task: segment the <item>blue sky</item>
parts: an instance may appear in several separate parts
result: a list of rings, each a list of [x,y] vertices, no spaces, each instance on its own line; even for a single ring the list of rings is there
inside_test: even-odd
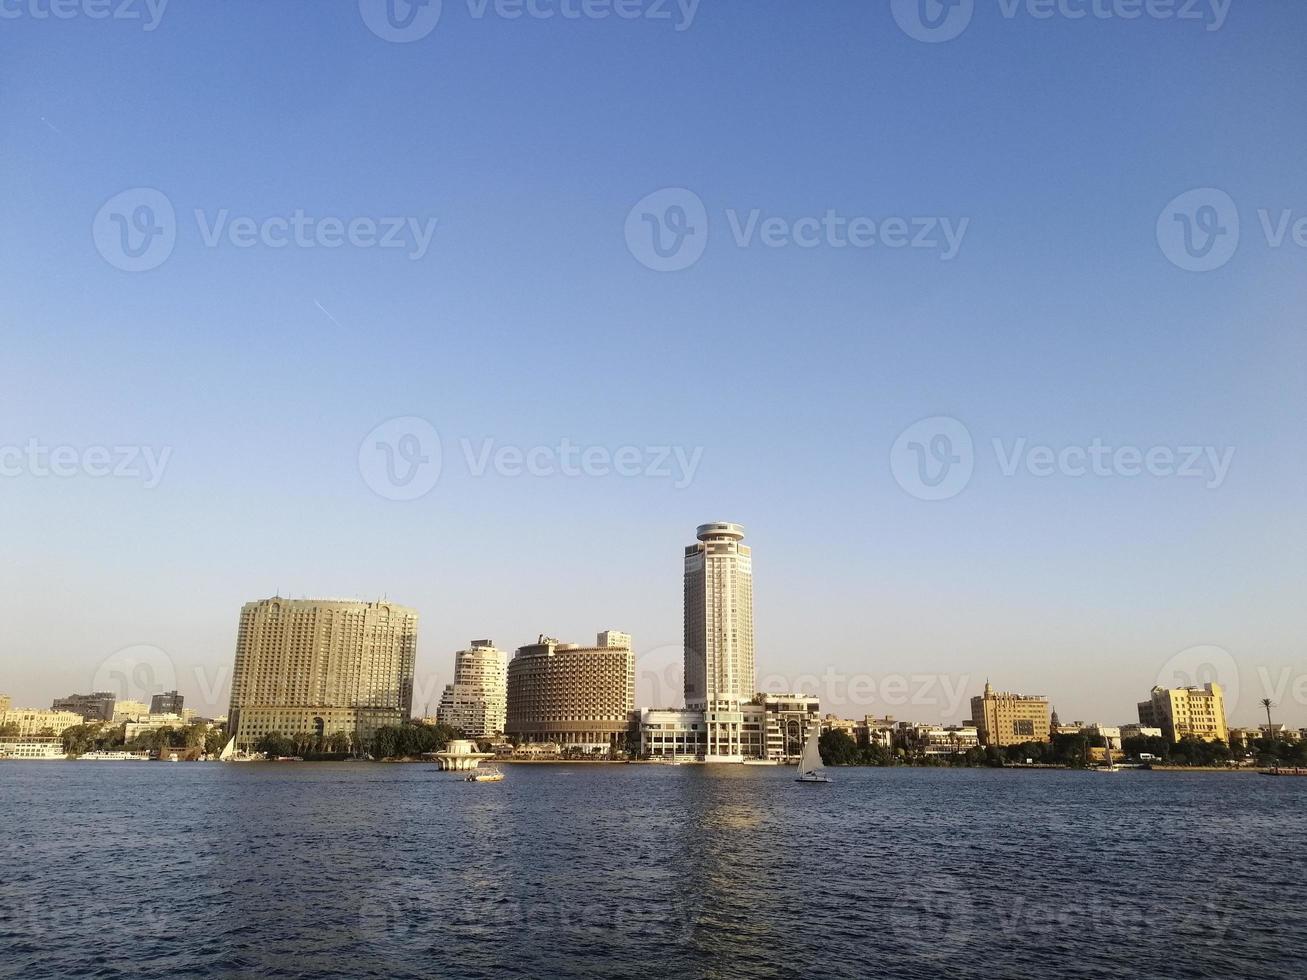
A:
[[[421,39],[391,44],[370,31],[356,2],[170,2],[152,31],[136,20],[39,19],[42,2],[25,0],[0,25],[0,160],[5,186],[0,446],[169,448],[162,478],[6,475],[0,688],[25,705],[89,687],[126,647],[157,647],[199,707],[196,668],[220,691],[241,602],[273,594],[388,596],[420,609],[419,690],[440,690],[458,646],[486,635],[509,650],[543,632],[578,640],[606,627],[630,630],[650,666],[680,640],[680,554],[698,522],[743,521],[755,550],[760,675],[871,677],[938,675],[973,694],[983,683],[1051,695],[1062,716],[1121,723],[1162,675],[1209,664],[1241,693],[1234,720],[1252,723],[1268,677],[1283,720],[1307,726],[1303,594],[1304,246],[1268,241],[1262,223],[1307,217],[1305,11],[1297,4],[1234,4],[1222,22],[1052,16],[981,0],[956,39],[926,44],[900,29],[887,4],[706,3],[669,19],[507,18],[446,0],[437,27]],[[731,223],[757,217],[967,222],[954,258],[931,248],[736,245]],[[312,219],[437,221],[424,255],[401,248],[205,245],[204,230],[220,220],[286,218],[299,211]],[[1224,477],[1003,473],[1002,458],[1017,446],[1088,447],[1096,439],[1112,447],[1234,450]],[[611,455],[629,445],[652,470],[661,446],[703,452],[687,487],[666,476],[474,474],[459,440],[479,451],[573,444]],[[360,445],[379,424],[412,416],[430,421],[443,450],[438,482],[416,501],[388,500],[359,470]],[[1218,269],[1192,273],[1170,260],[1155,230],[1172,200],[1196,187],[1222,191],[1238,212],[1239,248]],[[911,424],[940,417],[960,421],[975,444],[971,479],[949,499],[922,500],[897,480],[892,446]],[[680,272],[648,269],[623,231],[635,203],[664,188],[685,188],[705,207],[707,248]],[[156,189],[175,210],[175,248],[155,269],[125,272],[97,249],[97,213],[119,193]],[[947,707],[922,696],[914,703],[861,702],[846,711],[934,719]]]

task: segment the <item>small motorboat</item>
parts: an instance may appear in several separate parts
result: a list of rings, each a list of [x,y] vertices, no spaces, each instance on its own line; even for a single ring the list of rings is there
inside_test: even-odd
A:
[[[505,778],[503,773],[496,768],[490,767],[473,769],[465,778],[465,781],[472,782],[494,782],[501,781]]]

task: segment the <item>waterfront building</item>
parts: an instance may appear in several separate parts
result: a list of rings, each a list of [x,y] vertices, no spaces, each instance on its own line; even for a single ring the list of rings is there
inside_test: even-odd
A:
[[[1149,699],[1138,703],[1137,707],[1140,725],[1161,728],[1163,736],[1175,743],[1185,737],[1195,737],[1203,740],[1228,742],[1229,736],[1224,707],[1222,687],[1216,683],[1207,683],[1203,687],[1167,688],[1156,686],[1151,689]]]
[[[1135,724],[1120,725],[1120,732],[1123,739],[1139,737],[1153,737],[1160,738],[1164,736],[1160,728]]]
[[[851,739],[857,742],[859,724],[856,720],[840,718],[833,714],[828,713],[822,718],[821,725],[822,732],[833,731],[841,731]]]
[[[491,640],[473,640],[468,649],[455,652],[454,683],[445,686],[437,716],[440,722],[460,730],[465,736],[477,738],[500,736],[505,730],[507,706],[507,654],[496,648]],[[610,644],[630,649],[630,639],[626,636],[624,644]],[[601,646],[609,646],[602,640],[609,634],[600,634]]]
[[[117,700],[115,704],[112,722],[136,721],[148,715],[150,710],[145,703],[137,700]]]
[[[965,752],[980,745],[979,731],[974,725],[960,725],[944,726],[932,724],[913,724],[911,730],[911,745],[927,756],[948,756]]]
[[[744,529],[740,524],[717,522],[699,526],[696,531],[697,543],[685,548],[683,581],[684,693],[686,708],[704,711],[707,728],[706,761],[741,761],[749,751],[744,707],[754,698],[756,678],[751,548],[743,544]]]
[[[133,721],[124,722],[124,741],[129,743],[140,735],[164,729],[179,729],[186,726],[186,721],[181,715],[168,713],[142,715]]]
[[[239,749],[249,749],[266,734],[326,736],[341,732],[349,734],[356,744],[366,743],[379,727],[398,725],[411,717],[418,612],[388,601],[371,602],[319,599],[290,600],[276,597],[244,604],[240,614],[228,727]]]
[[[11,706],[11,697],[8,695],[0,694],[0,713],[8,711]]]
[[[22,708],[11,708],[0,713],[0,728],[15,726],[16,730],[11,737],[26,739],[42,736],[57,737],[69,728],[82,725],[86,722],[81,715],[71,711]]]
[[[878,747],[891,750],[894,746],[894,735],[897,728],[897,724],[891,715],[878,719],[873,715],[866,715],[858,730],[860,744],[869,747]]]
[[[1050,740],[1051,726],[1049,703],[1046,697],[995,692],[987,679],[983,694],[971,698],[971,722],[977,728],[981,745],[1001,747],[1029,742],[1046,742]]]
[[[663,709],[650,708],[641,710],[639,728],[641,754],[660,758],[690,760],[701,758],[706,752],[707,738],[703,712],[698,710],[667,708]]]
[[[116,697],[112,692],[98,692],[89,694],[71,694],[63,698],[55,699],[52,703],[52,710],[73,712],[83,717],[87,722],[98,721],[113,721]]]
[[[812,727],[820,724],[820,702],[817,697],[800,693],[770,693],[761,695],[761,704],[764,721],[764,741],[763,748],[758,757],[776,761],[787,761],[797,759]]]
[[[174,690],[169,692],[157,693],[152,696],[149,714],[168,714],[183,715],[184,697]]]
[[[506,733],[522,742],[554,742],[565,748],[602,749],[624,747],[635,715],[635,679],[634,658],[629,635],[610,631],[599,634],[595,647],[584,647],[541,635],[535,643],[518,648],[507,668],[507,690]]]

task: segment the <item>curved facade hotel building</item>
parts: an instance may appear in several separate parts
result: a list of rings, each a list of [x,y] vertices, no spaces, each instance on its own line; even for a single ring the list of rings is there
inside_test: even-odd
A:
[[[556,743],[563,747],[597,748],[622,747],[630,727],[635,698],[635,674],[630,635],[609,630],[599,634],[595,647],[585,647],[566,643],[541,635],[536,643],[519,648],[507,668],[507,709],[506,734],[526,743]]]
[[[358,742],[369,739],[378,727],[398,724],[411,716],[418,615],[415,610],[392,603],[337,600],[293,600],[276,597],[248,603],[241,608],[229,713],[229,728],[241,749],[250,747],[267,733],[327,735],[345,731]]]
[[[454,682],[444,688],[437,716],[440,722],[458,729],[468,738],[494,737],[505,733],[507,698],[507,654],[495,648],[491,640],[473,640],[468,649],[455,652]]]

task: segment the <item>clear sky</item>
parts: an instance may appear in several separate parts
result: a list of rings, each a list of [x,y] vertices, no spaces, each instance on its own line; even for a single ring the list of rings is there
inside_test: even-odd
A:
[[[1152,684],[1208,673],[1238,690],[1233,721],[1255,724],[1268,694],[1280,720],[1307,726],[1304,582],[1307,244],[1307,106],[1307,7],[1297,3],[1194,4],[1199,20],[1140,15],[1128,0],[1044,6],[984,0],[917,19],[913,3],[622,1],[635,18],[508,16],[515,8],[447,0],[433,28],[430,8],[297,0],[131,4],[141,19],[95,18],[96,0],[78,0],[65,20],[43,16],[48,0],[11,0],[0,23],[0,161],[6,205],[1,225],[0,494],[4,508],[0,690],[38,707],[140,661],[177,682],[196,708],[224,710],[239,605],[271,594],[388,597],[419,609],[418,698],[437,697],[458,647],[484,636],[509,650],[544,633],[582,642],[606,627],[635,634],[643,701],[678,702],[662,673],[681,637],[681,554],[699,522],[742,521],[754,548],[759,679],[818,688],[835,711],[956,720],[968,712],[941,692],[995,687],[1049,695],[1063,718],[1125,723]],[[392,218],[404,219],[395,248],[378,246]],[[31,447],[64,455],[58,477]],[[564,444],[592,450],[583,467]]]

